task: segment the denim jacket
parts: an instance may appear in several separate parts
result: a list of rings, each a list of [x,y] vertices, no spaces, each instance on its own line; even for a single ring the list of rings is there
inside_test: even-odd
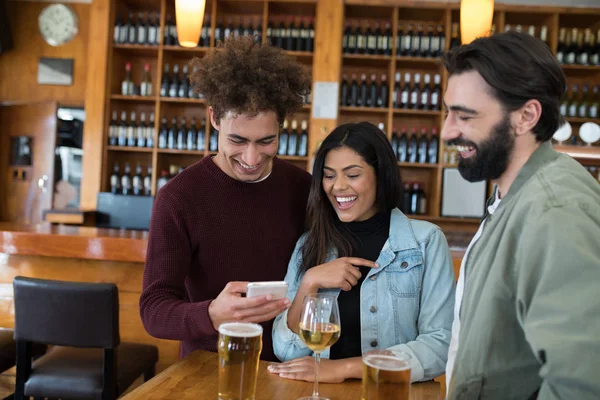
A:
[[[451,333],[455,292],[454,270],[449,249],[444,235],[437,226],[424,221],[410,220],[398,209],[394,209],[391,214],[389,238],[385,243],[376,261],[379,267],[370,270],[360,289],[361,346],[363,353],[376,349],[400,350],[412,356],[411,381],[429,380],[444,373]],[[273,345],[276,356],[283,361],[313,354],[295,333],[287,327],[287,311],[276,317],[273,328]],[[305,238],[304,234],[299,240],[290,261],[285,279],[289,286],[288,297],[293,300],[299,287],[302,277],[295,279],[301,263],[301,251]],[[341,289],[320,289],[320,292],[329,292],[337,296]],[[337,258],[336,252],[331,250],[327,263]],[[321,353],[322,358],[329,358],[329,348]]]

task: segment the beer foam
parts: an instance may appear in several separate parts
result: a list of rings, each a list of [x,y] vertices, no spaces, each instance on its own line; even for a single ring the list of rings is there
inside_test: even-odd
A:
[[[402,360],[390,355],[384,355],[376,354],[374,355],[368,355],[363,358],[363,362],[368,366],[372,368],[385,370],[388,371],[401,371],[410,369],[410,364],[408,361]]]
[[[235,337],[241,337],[245,338],[258,336],[262,334],[263,330],[262,326],[252,323],[231,322],[233,323],[224,323],[220,325],[218,329],[219,333],[225,335]]]

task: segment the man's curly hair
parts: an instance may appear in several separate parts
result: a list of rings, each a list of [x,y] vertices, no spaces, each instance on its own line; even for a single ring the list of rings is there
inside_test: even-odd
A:
[[[303,106],[303,97],[310,93],[311,83],[311,76],[306,68],[287,55],[280,49],[267,44],[257,44],[252,36],[238,36],[229,38],[202,58],[194,58],[190,63],[190,71],[196,67],[197,71],[191,74],[190,80],[196,93],[202,93],[209,105],[213,107],[216,123],[228,112],[253,116],[265,111],[274,111],[280,124],[288,117],[297,112]]]

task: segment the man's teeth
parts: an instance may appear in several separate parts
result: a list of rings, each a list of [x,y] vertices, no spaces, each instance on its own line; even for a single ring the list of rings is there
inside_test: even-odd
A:
[[[459,152],[469,152],[475,149],[471,146],[467,146],[457,145],[456,147]]]
[[[355,196],[351,196],[353,197],[336,197],[336,200],[340,203],[351,202],[355,200],[356,200],[357,197]]]
[[[260,164],[254,165],[256,166],[252,166],[242,163],[244,162],[238,161],[239,164],[245,169],[253,169],[257,168]]]

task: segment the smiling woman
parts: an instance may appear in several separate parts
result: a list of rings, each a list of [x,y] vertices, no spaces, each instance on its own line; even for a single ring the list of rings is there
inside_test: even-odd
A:
[[[448,246],[439,228],[426,222],[409,220],[399,209],[402,187],[395,156],[390,143],[383,132],[368,122],[341,125],[325,138],[315,157],[307,220],[308,231],[300,238],[290,261],[286,277],[293,306],[275,319],[273,338],[275,354],[285,363],[272,366],[269,371],[287,379],[314,380],[314,364],[306,357],[312,352],[298,337],[303,297],[318,292],[336,294],[340,313],[341,333],[338,341],[322,353],[323,361],[320,377],[324,382],[340,382],[348,378],[360,378],[362,373],[361,354],[375,348],[397,350],[409,353],[414,361],[411,366],[413,381],[434,378],[442,373],[448,348],[454,295],[454,275]]]

